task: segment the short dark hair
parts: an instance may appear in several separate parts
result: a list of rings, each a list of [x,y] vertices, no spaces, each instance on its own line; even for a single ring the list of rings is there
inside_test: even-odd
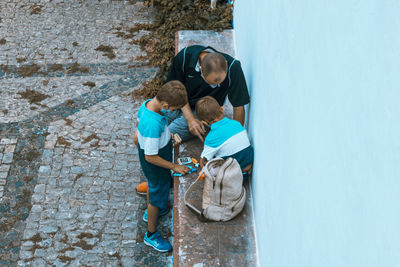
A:
[[[209,74],[214,73],[218,73],[222,72],[227,73],[227,69],[228,69],[226,60],[222,54],[214,52],[205,55],[201,63],[201,70],[202,72],[204,77],[207,77]]]
[[[203,120],[207,122],[211,122],[215,120],[220,117],[223,113],[219,104],[216,100],[216,99],[210,96],[206,96],[202,98],[196,103],[195,110],[196,114],[200,120]]]
[[[165,101],[169,106],[179,108],[183,107],[188,101],[186,89],[185,87],[180,81],[176,80],[172,80],[164,84],[158,92],[157,91],[156,98],[160,101]]]

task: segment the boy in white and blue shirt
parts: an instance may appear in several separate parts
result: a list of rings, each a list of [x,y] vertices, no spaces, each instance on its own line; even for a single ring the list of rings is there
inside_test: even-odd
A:
[[[172,250],[171,244],[162,237],[160,233],[156,231],[157,218],[168,213],[168,204],[171,176],[170,170],[180,173],[185,174],[190,170],[188,167],[172,163],[172,145],[171,134],[168,129],[168,121],[164,114],[165,111],[171,111],[182,108],[187,102],[187,94],[184,85],[178,81],[170,81],[161,88],[155,97],[144,102],[140,108],[137,116],[138,122],[137,134],[139,158],[142,169],[148,181],[149,190],[148,188],[147,198],[148,204],[145,212],[143,218],[148,224],[148,230],[145,234],[143,242],[161,252],[166,252]]]
[[[204,148],[201,154],[201,165],[204,165],[206,160],[207,161],[217,157],[222,158],[226,158],[231,157],[236,159],[240,165],[245,179],[247,179],[252,167],[254,156],[253,149],[249,141],[246,129],[238,122],[225,117],[223,109],[215,99],[209,95],[199,100],[196,104],[196,113],[198,117],[202,122],[210,127],[210,131],[207,135],[204,142]]]

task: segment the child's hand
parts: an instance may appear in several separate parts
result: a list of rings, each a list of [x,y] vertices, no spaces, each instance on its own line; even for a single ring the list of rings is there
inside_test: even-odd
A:
[[[200,166],[202,169],[205,164],[206,166],[207,161],[208,160],[204,157],[200,159]]]
[[[190,170],[191,169],[186,166],[177,164],[174,164],[172,169],[174,172],[181,173],[183,175],[187,174]]]

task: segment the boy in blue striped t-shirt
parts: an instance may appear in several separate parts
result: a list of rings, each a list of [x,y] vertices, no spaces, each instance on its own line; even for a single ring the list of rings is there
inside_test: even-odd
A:
[[[234,120],[224,117],[224,113],[223,109],[215,99],[209,95],[200,99],[196,104],[195,110],[198,117],[203,123],[210,127],[210,131],[206,137],[204,143],[204,148],[201,155],[201,165],[203,166],[205,162],[214,158],[214,157],[225,158],[231,157],[236,159],[240,165],[245,179],[247,179],[252,167],[254,155],[253,149],[249,141],[246,130],[240,123]]]
[[[188,167],[172,163],[172,145],[171,134],[168,129],[168,122],[163,112],[170,111],[182,108],[187,102],[187,94],[184,85],[178,81],[170,81],[161,87],[155,98],[144,101],[138,112],[137,118],[138,122],[137,133],[139,157],[142,169],[148,181],[147,208],[142,219],[148,223],[148,230],[145,234],[143,242],[161,252],[166,252],[172,250],[171,244],[162,237],[160,233],[156,231],[156,225],[158,217],[168,213],[168,204],[171,176],[170,170],[180,173],[185,174],[190,170]]]

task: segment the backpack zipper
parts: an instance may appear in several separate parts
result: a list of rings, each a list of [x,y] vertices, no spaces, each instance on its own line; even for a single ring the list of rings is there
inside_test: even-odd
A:
[[[244,188],[242,185],[242,190],[240,195],[238,199],[234,201],[236,201],[236,202],[234,206],[232,208],[232,212],[233,212],[235,207],[236,207],[238,203],[242,198],[244,194]]]
[[[225,175],[226,169],[230,167],[230,166],[233,162],[233,161],[232,159],[230,163],[224,170],[224,171],[220,184],[220,205],[222,205],[222,196],[223,182]]]

